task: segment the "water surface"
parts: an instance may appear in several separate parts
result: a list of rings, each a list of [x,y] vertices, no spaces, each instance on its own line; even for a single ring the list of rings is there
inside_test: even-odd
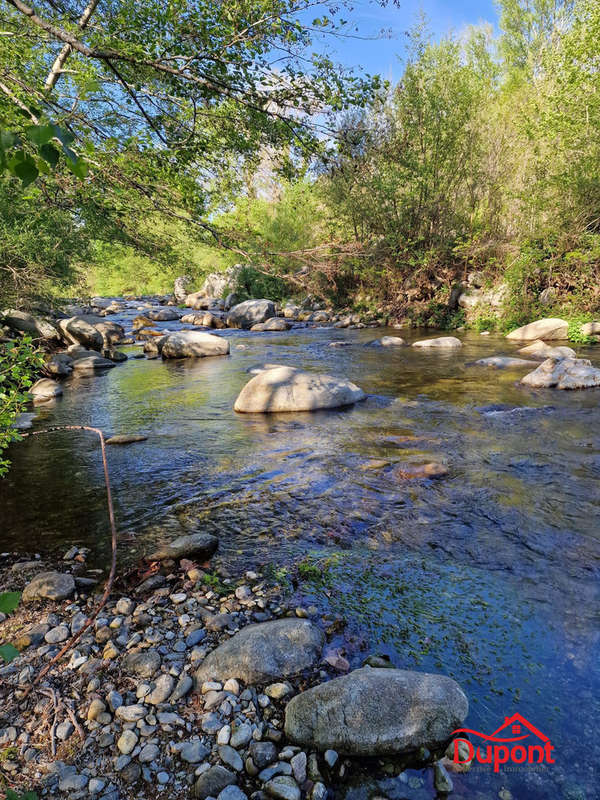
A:
[[[222,558],[233,567],[268,566],[296,586],[298,560],[318,570],[303,570],[297,599],[346,618],[349,624],[335,642],[355,667],[371,652],[387,654],[397,666],[443,672],[456,678],[470,696],[469,726],[490,733],[517,709],[550,737],[556,749],[556,766],[492,774],[487,767],[455,778],[455,798],[490,798],[505,788],[516,798],[589,798],[599,796],[597,723],[600,691],[598,627],[600,428],[599,391],[565,392],[526,389],[516,383],[524,370],[498,371],[465,365],[487,355],[514,355],[517,348],[499,337],[462,334],[464,348],[451,352],[370,347],[371,340],[398,331],[305,329],[282,333],[220,332],[231,340],[231,357],[174,361],[133,359],[99,376],[75,376],[65,381],[63,398],[40,407],[34,428],[64,424],[91,424],[109,433],[145,433],[147,442],[108,449],[123,559],[148,551],[149,527],[174,514],[198,519],[219,536]],[[75,544],[91,546],[95,563],[104,564],[108,545],[103,479],[96,441],[83,434],[57,433],[24,441],[11,448],[12,470],[0,484],[3,549],[42,551]],[[252,368],[263,363],[285,364],[351,378],[369,397],[354,408],[308,414],[238,415],[231,409]],[[433,797],[429,773],[417,771],[379,781],[360,776],[337,793],[351,800],[381,796],[397,799]],[[431,461],[444,462],[450,473],[438,481],[407,481],[397,478],[396,466]],[[389,460],[389,468],[363,469],[371,459]],[[329,348],[331,340],[350,342],[348,347]],[[435,332],[410,332],[409,341]],[[589,347],[579,354],[599,361]]]

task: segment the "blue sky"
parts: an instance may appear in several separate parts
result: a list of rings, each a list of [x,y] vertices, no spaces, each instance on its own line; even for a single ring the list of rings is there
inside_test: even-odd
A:
[[[327,40],[327,50],[334,59],[348,65],[362,66],[368,72],[381,74],[384,78],[396,79],[400,77],[401,67],[398,57],[403,51],[406,31],[413,26],[421,9],[429,19],[433,34],[437,38],[452,31],[460,32],[465,26],[482,22],[497,23],[498,15],[494,0],[400,0],[400,8],[390,4],[384,8],[367,0],[355,0],[352,14],[344,13],[344,18],[350,18],[358,27],[361,35],[374,36],[383,29],[390,29],[392,37],[366,41],[357,39]]]

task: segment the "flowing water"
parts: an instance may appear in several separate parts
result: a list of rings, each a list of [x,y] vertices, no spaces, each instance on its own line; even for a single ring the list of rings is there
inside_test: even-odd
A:
[[[217,533],[225,565],[268,568],[282,580],[292,580],[299,601],[349,621],[336,643],[355,667],[370,653],[386,654],[396,666],[448,673],[462,685],[470,699],[468,727],[490,734],[517,710],[552,740],[555,765],[510,767],[496,774],[486,765],[454,777],[455,798],[495,798],[566,798],[573,800],[600,796],[598,716],[600,710],[599,619],[600,389],[581,392],[531,391],[516,384],[523,371],[495,371],[466,364],[485,355],[514,354],[517,348],[499,337],[462,334],[464,348],[451,352],[367,346],[390,330],[299,329],[284,333],[220,332],[231,340],[231,357],[173,361],[132,359],[101,375],[72,377],[65,382],[63,398],[40,406],[34,428],[65,424],[95,425],[108,433],[145,433],[148,441],[108,450],[124,559],[149,551],[150,527],[173,513],[200,519],[206,529]],[[108,541],[102,469],[95,440],[82,434],[57,433],[24,441],[11,448],[12,470],[0,484],[2,549],[29,551],[87,544],[97,565],[105,563]],[[368,392],[367,400],[349,409],[304,414],[238,415],[231,409],[253,366],[265,363],[287,364],[350,378]],[[434,797],[429,771],[414,771],[395,778],[356,777],[337,794],[350,800],[379,797],[419,799]],[[439,480],[402,480],[395,467],[431,461],[444,462],[450,473]],[[375,458],[391,464],[377,469],[363,468]],[[329,347],[331,341],[345,341],[349,346]],[[589,348],[579,353],[598,361]]]

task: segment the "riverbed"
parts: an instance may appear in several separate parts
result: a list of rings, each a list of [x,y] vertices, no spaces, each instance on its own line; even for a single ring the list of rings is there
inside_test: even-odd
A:
[[[130,360],[104,373],[68,378],[61,398],[36,407],[35,429],[64,424],[97,426],[109,434],[142,433],[147,441],[109,449],[109,463],[121,543],[120,561],[134,560],[150,549],[164,519],[179,515],[201,519],[206,529],[219,535],[221,562],[231,567],[260,568],[288,583],[300,602],[343,617],[348,623],[334,643],[355,668],[370,653],[386,654],[396,666],[448,674],[463,686],[471,703],[467,726],[490,734],[517,710],[550,738],[555,748],[556,765],[512,767],[496,774],[484,766],[454,777],[455,798],[490,798],[507,789],[515,799],[598,797],[600,744],[596,741],[600,691],[598,574],[599,566],[600,390],[566,392],[520,388],[517,381],[527,370],[494,370],[467,365],[487,355],[515,355],[517,348],[499,336],[458,333],[465,346],[456,351],[374,347],[369,343],[384,335],[401,335],[409,341],[436,335],[431,331],[301,329],[284,333],[218,332],[231,340],[230,357],[168,361],[132,358],[141,348],[126,347]],[[0,484],[3,550],[64,552],[71,544],[91,547],[90,563],[105,566],[109,546],[102,469],[96,441],[83,433],[55,433],[22,441],[11,448],[12,471]],[[350,378],[369,395],[351,409],[302,414],[238,415],[233,402],[255,366],[267,363],[284,364]],[[435,795],[426,773],[413,772],[409,780],[362,777],[338,789],[339,798],[430,798]],[[433,461],[447,465],[449,474],[437,480],[399,480],[395,467]],[[580,347],[578,355],[600,362],[593,348]],[[127,323],[133,312],[109,318]],[[158,325],[173,330],[182,326],[171,322]]]

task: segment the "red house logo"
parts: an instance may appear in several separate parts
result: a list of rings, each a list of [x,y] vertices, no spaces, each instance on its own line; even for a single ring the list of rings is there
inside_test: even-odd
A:
[[[468,738],[460,736],[453,741],[453,761],[458,765],[470,763],[474,758],[481,764],[493,765],[494,772],[498,772],[501,765],[508,763],[525,764],[555,763],[552,753],[554,749],[549,738],[519,713],[515,713],[512,717],[506,717],[503,724],[491,734],[487,735],[473,729],[461,728],[454,730],[453,734],[470,734],[492,744],[474,745]],[[467,746],[467,757],[461,759],[459,751],[461,742]],[[531,737],[535,737],[535,742],[524,742]],[[466,755],[463,748],[462,756]]]

